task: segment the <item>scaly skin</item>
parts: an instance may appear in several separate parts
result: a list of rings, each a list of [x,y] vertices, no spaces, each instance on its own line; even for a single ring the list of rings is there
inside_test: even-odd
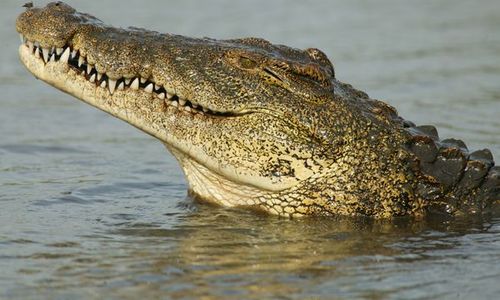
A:
[[[490,151],[482,150],[469,154],[463,142],[455,140],[440,141],[432,125],[417,127],[397,115],[395,109],[335,79],[334,68],[327,56],[317,49],[300,50],[254,38],[229,40],[199,39],[132,28],[114,28],[87,14],[79,13],[64,3],[50,3],[44,8],[28,8],[18,17],[16,27],[25,39],[19,50],[21,60],[32,74],[55,87],[119,118],[160,139],[180,162],[188,180],[191,194],[201,199],[228,206],[246,206],[285,216],[322,215],[362,215],[385,217],[408,215],[421,216],[431,211],[453,214],[485,211],[500,199],[500,169],[494,166]]]

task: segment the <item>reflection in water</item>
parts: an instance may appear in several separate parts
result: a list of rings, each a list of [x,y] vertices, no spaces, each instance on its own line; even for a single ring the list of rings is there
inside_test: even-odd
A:
[[[500,219],[480,217],[449,221],[434,219],[418,222],[407,219],[384,221],[345,218],[292,220],[258,215],[242,211],[222,209],[200,205],[188,214],[166,214],[165,218],[177,219],[173,227],[162,224],[139,222],[127,214],[109,215],[109,220],[101,220],[106,226],[95,234],[80,238],[87,243],[63,242],[46,245],[46,252],[33,254],[25,258],[34,261],[51,260],[54,268],[50,277],[42,276],[42,280],[33,282],[37,290],[43,290],[50,295],[52,290],[65,291],[71,296],[72,289],[83,289],[89,294],[96,292],[102,296],[126,297],[140,295],[155,297],[167,294],[172,297],[240,297],[261,299],[269,296],[298,297],[315,296],[328,298],[332,295],[351,297],[358,296],[381,297],[396,293],[404,298],[405,292],[417,292],[423,286],[427,286],[427,295],[453,295],[453,288],[459,287],[448,282],[464,276],[473,283],[489,282],[500,275],[498,267],[488,270],[470,270],[473,274],[448,274],[446,268],[432,270],[444,277],[422,277],[412,282],[411,272],[425,272],[425,266],[453,264],[470,256],[469,243],[474,240],[483,253],[498,257]],[[21,271],[33,277],[38,271],[27,269]],[[440,290],[441,285],[448,283],[448,288]]]
[[[181,226],[182,230],[189,229],[184,238],[180,239],[174,250],[166,255],[158,257],[155,266],[167,269],[174,265],[191,266],[172,281],[175,285],[190,282],[195,285],[198,295],[213,294],[213,286],[220,286],[219,293],[240,293],[258,298],[271,295],[303,294],[307,295],[322,294],[328,295],[336,290],[314,291],[322,285],[334,282],[339,278],[348,277],[359,268],[374,268],[383,273],[385,263],[395,263],[399,261],[415,262],[426,257],[424,252],[455,248],[460,242],[451,237],[464,234],[470,230],[485,231],[481,221],[453,224],[433,223],[416,223],[403,220],[392,222],[375,222],[371,220],[349,219],[344,218],[335,220],[327,219],[291,221],[228,211],[214,211],[205,209],[186,218]],[[128,235],[147,234],[147,230],[129,228],[120,232]],[[437,228],[444,229],[449,233],[433,233]],[[192,289],[183,292],[192,293]],[[449,236],[448,241],[442,236]],[[464,232],[463,227],[469,228]]]

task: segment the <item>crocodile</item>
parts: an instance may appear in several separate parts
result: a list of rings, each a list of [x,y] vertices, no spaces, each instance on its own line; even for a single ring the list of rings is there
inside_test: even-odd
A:
[[[249,208],[281,216],[296,217],[311,215],[338,216],[367,216],[375,218],[390,218],[399,216],[422,217],[434,213],[450,216],[485,213],[500,202],[500,167],[495,165],[491,151],[484,149],[470,152],[461,140],[439,138],[436,128],[430,125],[417,126],[399,116],[395,108],[337,79],[333,64],[323,52],[314,48],[302,50],[272,43],[260,38],[225,39],[195,38],[132,27],[118,28],[107,25],[92,15],[79,12],[63,2],[54,2],[40,8],[30,5],[17,17],[16,28],[21,35],[20,60],[34,76],[63,91],[134,126],[160,140],[178,161],[184,172],[192,198],[224,206]]]

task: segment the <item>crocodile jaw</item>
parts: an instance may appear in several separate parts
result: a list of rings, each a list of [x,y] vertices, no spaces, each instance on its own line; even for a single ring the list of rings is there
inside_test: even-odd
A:
[[[151,122],[152,119],[164,119],[171,122],[178,118],[204,118],[202,114],[195,114],[183,111],[169,104],[170,100],[154,98],[152,94],[141,89],[137,90],[128,89],[124,90],[115,90],[111,95],[108,88],[103,88],[89,81],[85,77],[78,73],[66,62],[59,60],[44,62],[43,57],[36,57],[25,43],[19,46],[19,55],[22,62],[34,76],[67,93],[95,107],[129,123],[143,131],[161,140],[179,161],[188,181],[191,192],[203,200],[227,206],[257,205],[258,196],[270,193],[276,187],[265,181],[252,181],[252,178],[245,178],[233,170],[222,168],[202,151],[171,134],[165,128],[161,122]],[[141,114],[137,114],[137,107],[141,108]]]

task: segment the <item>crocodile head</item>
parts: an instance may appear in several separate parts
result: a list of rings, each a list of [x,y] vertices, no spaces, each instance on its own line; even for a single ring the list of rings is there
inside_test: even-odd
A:
[[[16,26],[25,39],[19,50],[22,62],[38,78],[137,127],[163,141],[180,162],[188,178],[191,189],[202,197],[219,202],[233,202],[233,194],[237,194],[237,204],[253,193],[270,193],[287,189],[308,178],[329,163],[312,152],[325,151],[315,145],[322,142],[321,130],[314,121],[332,101],[333,80],[333,67],[324,54],[316,49],[302,51],[282,46],[275,46],[262,39],[216,40],[205,38],[199,39],[169,34],[162,34],[137,28],[120,29],[107,26],[93,16],[76,12],[72,7],[57,1],[42,8],[29,8],[19,16]]]
[[[78,12],[62,2],[54,2],[43,8],[28,7],[17,19],[16,26],[23,42],[19,49],[21,61],[36,77],[77,98],[131,124],[162,141],[178,160],[186,175],[192,193],[202,199],[229,206],[253,206],[278,214],[292,215],[325,212],[352,214],[388,215],[413,213],[425,206],[414,190],[423,182],[411,162],[416,157],[405,147],[413,135],[404,129],[404,122],[389,105],[368,98],[366,94],[336,80],[332,64],[322,52],[316,49],[299,50],[255,38],[220,40],[165,34],[138,28],[117,28],[106,25],[94,16]]]

